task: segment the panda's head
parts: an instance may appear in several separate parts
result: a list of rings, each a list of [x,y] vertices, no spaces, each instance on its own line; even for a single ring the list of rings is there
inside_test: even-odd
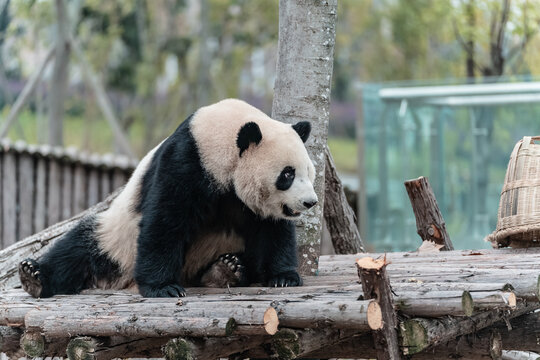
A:
[[[310,122],[300,122],[292,126],[269,119],[271,121],[261,122],[249,121],[243,124],[238,132],[236,142],[239,160],[233,175],[234,188],[238,197],[255,213],[265,218],[288,219],[295,219],[304,211],[312,207],[317,203],[318,199],[313,186],[316,171],[304,145],[309,136],[311,129]]]

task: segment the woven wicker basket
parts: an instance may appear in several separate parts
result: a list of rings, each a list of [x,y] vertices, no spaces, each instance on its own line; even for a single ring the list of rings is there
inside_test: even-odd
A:
[[[498,219],[496,231],[486,237],[486,241],[490,241],[494,247],[529,247],[540,246],[540,136],[534,137],[525,137],[517,143],[511,154],[501,195],[498,213]]]

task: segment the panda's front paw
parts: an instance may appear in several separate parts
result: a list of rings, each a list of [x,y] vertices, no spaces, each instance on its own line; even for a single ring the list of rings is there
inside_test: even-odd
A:
[[[299,275],[296,271],[288,271],[290,272],[285,272],[277,275],[270,279],[267,286],[273,287],[277,287],[302,286],[302,280]]]
[[[139,291],[143,297],[185,297],[186,295],[185,289],[181,286],[176,284],[170,284],[172,285],[167,285],[163,287],[158,288],[149,286],[139,286]]]

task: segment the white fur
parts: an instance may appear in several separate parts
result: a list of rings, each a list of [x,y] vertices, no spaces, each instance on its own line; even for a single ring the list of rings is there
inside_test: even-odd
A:
[[[163,142],[162,142],[148,153],[140,162],[131,176],[124,189],[111,204],[108,210],[105,211],[97,216],[97,235],[99,248],[113,260],[117,262],[120,266],[122,274],[122,279],[118,281],[114,288],[121,288],[123,283],[128,284],[132,281],[133,277],[137,251],[137,240],[139,233],[139,225],[142,215],[135,211],[136,203],[139,198],[142,179],[148,168],[155,152]]]
[[[264,217],[284,218],[283,209],[284,204],[296,212],[305,210],[303,203],[317,201],[317,197],[313,189],[314,168],[302,141],[292,126],[272,119],[259,110],[242,101],[234,99],[228,99],[200,109],[194,115],[191,125],[191,130],[197,143],[203,166],[213,176],[216,183],[222,189],[234,189],[239,198],[253,211]],[[255,122],[261,130],[262,140],[258,145],[252,144],[240,157],[236,141],[239,129],[248,122]],[[287,166],[295,167],[296,177],[290,189],[283,191],[276,190],[275,183],[280,173]]]

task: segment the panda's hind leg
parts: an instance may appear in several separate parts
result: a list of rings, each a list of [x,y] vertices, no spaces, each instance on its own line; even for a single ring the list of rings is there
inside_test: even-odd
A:
[[[19,263],[19,275],[22,287],[25,291],[35,298],[40,297],[43,287],[39,264],[34,260],[28,258]]]
[[[228,253],[220,256],[215,262],[210,265],[201,278],[201,285],[207,287],[216,287],[239,286],[246,285],[245,267],[238,254],[232,254]]]

